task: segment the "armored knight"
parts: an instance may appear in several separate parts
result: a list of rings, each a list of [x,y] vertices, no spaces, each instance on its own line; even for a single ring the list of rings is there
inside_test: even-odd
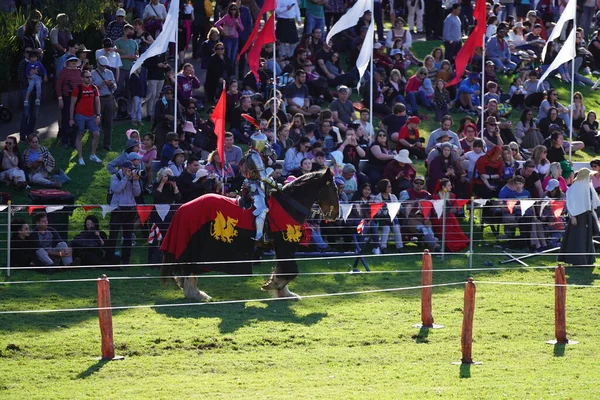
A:
[[[266,203],[266,198],[271,191],[276,190],[281,190],[281,185],[276,183],[266,172],[265,161],[274,153],[268,142],[267,136],[263,133],[259,131],[250,136],[250,146],[248,151],[245,156],[246,166],[246,180],[245,184],[249,194],[252,198],[255,209],[252,213],[255,217],[256,234],[254,239],[258,241],[263,237],[263,229],[266,216],[269,210]]]

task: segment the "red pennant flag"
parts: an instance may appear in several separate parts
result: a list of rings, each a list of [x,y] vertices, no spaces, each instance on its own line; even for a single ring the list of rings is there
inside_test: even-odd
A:
[[[41,205],[39,206],[30,206],[28,207],[28,211],[29,215],[33,215],[32,214],[36,209],[40,209],[45,210],[46,208],[46,206]]]
[[[357,233],[362,234],[364,230],[365,220],[363,220],[365,219],[361,220],[357,227]]]
[[[420,203],[424,218],[426,219],[428,218],[433,207],[433,203],[431,201],[423,200]]]
[[[224,89],[221,93],[220,98],[211,116],[211,120],[215,123],[215,127],[214,131],[217,138],[217,149],[222,166],[225,162],[224,153],[225,119],[226,109],[226,92]]]
[[[386,203],[373,203],[375,204],[370,204],[370,212],[371,218],[372,220],[379,211],[385,204]]]
[[[511,214],[513,214],[514,208],[518,202],[518,200],[507,200],[507,206],[510,213]]]
[[[467,66],[470,62],[474,55],[477,47],[483,47],[483,38],[486,31],[486,0],[477,0],[473,15],[477,22],[476,26],[463,46],[455,58],[455,78],[445,85],[448,87],[454,85],[460,82]]]
[[[82,206],[83,210],[87,213],[90,209],[101,208],[98,206]]]
[[[257,36],[260,25],[261,20],[263,16],[266,12],[270,12],[275,10],[276,6],[276,0],[266,0],[261,9],[258,15],[254,24],[254,27],[246,42],[245,46],[239,52],[237,56],[237,60],[239,60],[242,54],[246,52],[253,43]]]
[[[143,225],[147,221],[151,213],[154,208],[154,205],[138,205],[136,206],[138,214]]]
[[[275,18],[274,12],[264,26],[256,40],[253,46],[248,53],[247,59],[249,68],[251,69],[257,79],[259,78],[258,73],[260,54],[264,45],[271,43],[276,41],[275,34],[275,26],[274,22]]]
[[[554,217],[557,218],[561,216],[563,212],[565,206],[565,202],[562,200],[552,200],[551,199],[550,204]]]
[[[470,200],[468,199],[456,199],[455,202],[456,200],[457,207],[459,210],[463,208]]]

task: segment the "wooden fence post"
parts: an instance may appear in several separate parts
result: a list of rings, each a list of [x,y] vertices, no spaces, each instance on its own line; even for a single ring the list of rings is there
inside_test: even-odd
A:
[[[433,273],[432,258],[429,250],[425,249],[422,258],[422,278],[421,283],[422,287],[421,294],[421,315],[422,323],[414,325],[412,326],[419,328],[429,328],[434,329],[443,328],[443,326],[434,324],[434,319],[432,315],[432,295]]]
[[[103,274],[97,281],[97,288],[98,294],[97,299],[99,311],[98,309],[99,324],[101,335],[101,347],[102,355],[101,360],[119,360],[125,358],[121,356],[115,357],[113,337],[112,312],[111,308],[110,285],[107,276]]]
[[[461,345],[462,355],[461,364],[474,364],[472,357],[472,347],[473,325],[473,321],[475,305],[475,301],[476,287],[471,276],[469,277],[465,287],[464,297],[463,320],[461,338]]]
[[[566,284],[567,284],[564,265],[560,264],[555,268],[555,335],[556,339],[546,342],[549,344],[577,344],[578,342],[569,340],[566,335]]]

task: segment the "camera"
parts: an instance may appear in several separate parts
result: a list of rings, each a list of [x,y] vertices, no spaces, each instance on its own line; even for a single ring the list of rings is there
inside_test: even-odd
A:
[[[175,176],[171,175],[167,175],[168,179],[169,182],[173,182],[177,180],[177,178]]]
[[[146,176],[146,172],[145,170],[141,170],[138,168],[134,169],[132,169],[132,174],[135,175],[139,175],[140,178],[144,178]]]

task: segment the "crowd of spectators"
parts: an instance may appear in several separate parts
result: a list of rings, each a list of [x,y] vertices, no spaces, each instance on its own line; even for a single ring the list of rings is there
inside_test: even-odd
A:
[[[18,68],[23,100],[21,139],[29,144],[21,156],[15,141],[7,140],[0,164],[2,180],[23,189],[27,184],[60,187],[54,159],[34,132],[43,82],[53,75],[59,116],[61,146],[77,149],[78,168],[85,168],[86,161],[106,163],[110,174],[110,204],[118,209],[111,217],[109,234],[100,241],[115,249],[120,230],[124,239],[121,261],[128,264],[136,221],[135,206],[149,193],[155,203],[174,205],[212,191],[238,197],[243,189],[245,167],[241,148],[258,128],[241,116],[246,113],[256,119],[275,151],[268,163],[270,173],[282,184],[289,175],[296,177],[331,165],[335,172],[341,200],[366,204],[399,200],[445,199],[449,205],[444,226],[450,239],[445,245],[454,252],[467,246],[457,221],[462,214],[456,198],[561,198],[574,178],[568,155],[589,146],[600,152],[596,113],[587,109],[581,92],[559,102],[557,90],[537,80],[559,51],[556,41],[543,60],[540,52],[564,6],[541,0],[537,5],[488,2],[486,61],[482,71],[480,52],[456,85],[446,86],[455,76],[454,61],[473,25],[473,3],[410,2],[404,12],[400,3],[376,1],[374,11],[366,11],[356,25],[325,42],[325,34],[353,2],[278,0],[276,14],[277,60],[273,59],[273,44],[263,46],[257,78],[246,66],[244,58],[236,61],[240,49],[246,44],[260,6],[254,0],[217,2],[213,10],[196,0],[180,3],[178,48],[145,60],[141,69],[131,72],[132,66],[160,34],[169,7],[163,0],[130,0],[104,12],[102,47],[91,52],[73,36],[68,15],[60,14],[51,30],[41,24],[42,14],[35,9],[19,32],[24,58]],[[366,218],[365,232],[373,231],[373,252],[385,251],[391,230],[399,251],[405,239],[420,238],[430,249],[439,249],[441,224],[434,214],[425,218],[418,202],[400,209],[400,218],[381,225],[359,206],[347,221],[329,229],[345,229]],[[555,71],[562,81],[597,88],[590,76],[600,75],[600,33],[595,30],[597,6],[589,0],[578,8],[578,46],[576,58]],[[96,152],[100,146],[112,151],[113,118],[124,105],[131,123],[126,146],[116,159],[102,161]],[[210,110],[226,87],[228,132],[225,139],[225,160],[218,158],[213,122],[200,114]],[[355,65],[372,18],[377,26],[373,50],[375,70],[360,79]],[[444,43],[421,60],[416,57],[411,46],[418,35]],[[544,248],[549,242],[540,231],[527,230],[534,249]],[[441,126],[427,135],[419,125],[433,113]],[[91,135],[91,150],[86,160],[81,143],[86,132]],[[412,165],[415,160],[425,160],[427,174],[420,176]],[[55,65],[42,65],[43,52],[53,52]],[[498,75],[510,75],[511,87],[500,87]],[[515,224],[520,217],[511,212],[505,223]],[[509,118],[511,112],[521,115],[514,127]],[[382,20],[393,21],[392,29],[385,31]],[[369,108],[381,122],[374,126]],[[450,112],[465,114],[456,122]],[[575,133],[572,141],[565,140],[572,128]],[[575,63],[575,76],[571,76],[570,62]],[[343,237],[355,237],[353,227]],[[352,92],[359,83],[358,100]],[[408,12],[408,30],[402,13]],[[487,87],[480,87],[483,73]]]

